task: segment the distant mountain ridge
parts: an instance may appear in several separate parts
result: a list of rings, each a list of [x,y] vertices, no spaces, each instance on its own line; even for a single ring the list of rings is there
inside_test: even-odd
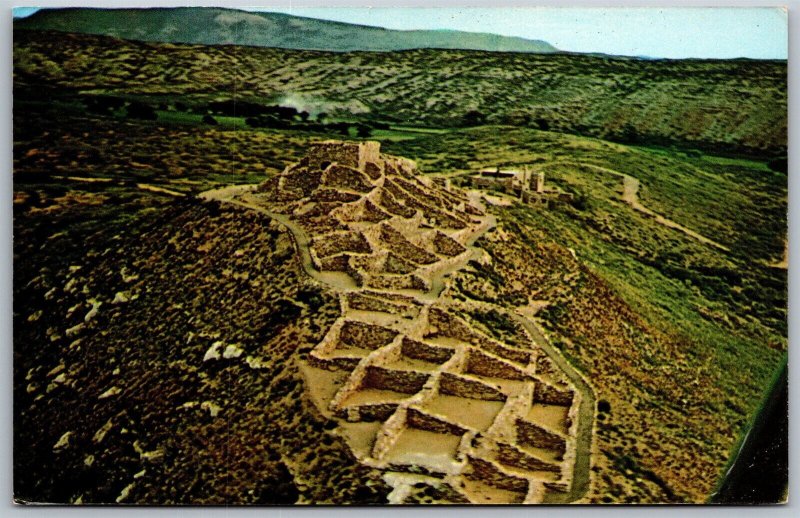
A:
[[[51,30],[102,35],[132,40],[213,45],[227,44],[309,50],[343,51],[390,51],[426,48],[538,53],[556,53],[558,49],[544,41],[490,34],[443,30],[417,30],[403,31],[268,12],[253,12],[222,8],[178,7],[169,8],[107,9],[83,8],[43,9],[26,18],[14,20],[14,29]]]

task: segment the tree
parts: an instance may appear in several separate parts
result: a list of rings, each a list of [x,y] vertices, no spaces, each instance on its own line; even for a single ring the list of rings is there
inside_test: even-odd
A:
[[[156,112],[150,105],[137,101],[132,101],[127,108],[127,117],[132,118],[146,120],[155,120],[158,118]]]
[[[372,128],[365,124],[356,124],[356,131],[358,138],[367,138],[371,136],[372,132]]]
[[[549,131],[550,127],[549,123],[546,119],[542,118],[540,118],[535,121],[535,123],[541,131]]]
[[[218,121],[212,116],[207,114],[203,116],[202,121],[203,123],[211,125],[218,125]]]
[[[788,162],[787,157],[778,157],[768,162],[768,166],[772,171],[779,172],[786,174],[788,173]]]
[[[486,115],[476,110],[471,110],[464,114],[462,121],[464,126],[478,126],[484,124],[486,120]]]

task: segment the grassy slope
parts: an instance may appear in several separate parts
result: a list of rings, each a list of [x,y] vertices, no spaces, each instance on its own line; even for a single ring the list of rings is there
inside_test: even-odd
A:
[[[598,398],[611,402],[612,412],[599,422],[597,473],[592,501],[648,501],[683,500],[702,501],[721,474],[723,461],[757,406],[786,350],[786,271],[766,267],[756,260],[779,256],[785,229],[786,179],[764,170],[763,163],[723,160],[710,156],[686,156],[657,149],[631,148],[588,139],[537,132],[507,131],[503,128],[481,128],[422,142],[404,141],[385,145],[396,152],[414,156],[429,169],[447,173],[453,150],[466,165],[535,164],[547,171],[548,181],[583,198],[582,209],[568,207],[547,211],[519,206],[497,212],[508,237],[484,243],[507,281],[496,287],[498,301],[516,306],[521,296],[550,303],[539,315],[559,349],[594,383]],[[725,232],[710,235],[738,236],[745,225],[760,229],[750,237],[751,248],[734,247],[731,255],[707,247],[632,210],[620,200],[621,180],[562,162],[566,159],[616,168],[639,178],[647,188],[643,203],[661,199],[659,208],[692,228],[705,229],[712,222]],[[749,177],[750,196],[744,196],[725,175]],[[569,254],[550,252],[555,243],[560,250],[573,250],[584,270],[569,269]],[[712,213],[702,192],[710,192],[728,210]],[[695,182],[695,167],[715,167],[702,184]],[[681,212],[669,210],[676,199],[682,200]],[[484,297],[484,288],[465,296]],[[761,199],[768,199],[775,209],[761,206]],[[486,277],[478,274],[479,286]]]
[[[497,53],[445,50],[418,50],[390,53],[331,53],[225,46],[217,47],[127,42],[98,36],[57,34],[35,31],[15,32],[15,71],[17,84],[45,83],[84,91],[162,96],[185,96],[198,102],[218,97],[293,104],[336,115],[386,119],[409,125],[458,126],[468,120],[467,113],[475,111],[488,122],[547,129],[627,141],[667,142],[768,154],[786,151],[786,62],[758,61],[653,61],[582,56]]]

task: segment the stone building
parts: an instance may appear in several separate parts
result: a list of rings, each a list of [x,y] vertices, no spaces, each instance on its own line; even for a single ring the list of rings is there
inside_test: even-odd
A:
[[[531,204],[548,206],[552,203],[570,203],[573,199],[573,194],[563,192],[557,188],[546,188],[545,183],[545,175],[544,171],[531,172],[527,167],[522,170],[501,170],[497,168],[494,170],[486,169],[467,176],[469,184],[473,187],[485,189],[498,189],[508,194],[518,197],[522,202]]]
[[[313,169],[325,170],[329,164],[334,162],[347,167],[363,170],[368,162],[378,162],[380,154],[380,142],[368,141],[357,143],[334,141],[311,143],[308,155],[301,160],[301,165]]]

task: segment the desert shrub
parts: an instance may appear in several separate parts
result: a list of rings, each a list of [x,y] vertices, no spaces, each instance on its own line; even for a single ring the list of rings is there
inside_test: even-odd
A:
[[[571,205],[577,210],[581,211],[585,211],[588,207],[588,198],[585,194],[581,193],[576,193],[573,198]]]
[[[296,298],[299,302],[307,304],[312,312],[316,312],[324,303],[321,291],[315,288],[310,288],[308,289],[302,289],[298,291]]]

